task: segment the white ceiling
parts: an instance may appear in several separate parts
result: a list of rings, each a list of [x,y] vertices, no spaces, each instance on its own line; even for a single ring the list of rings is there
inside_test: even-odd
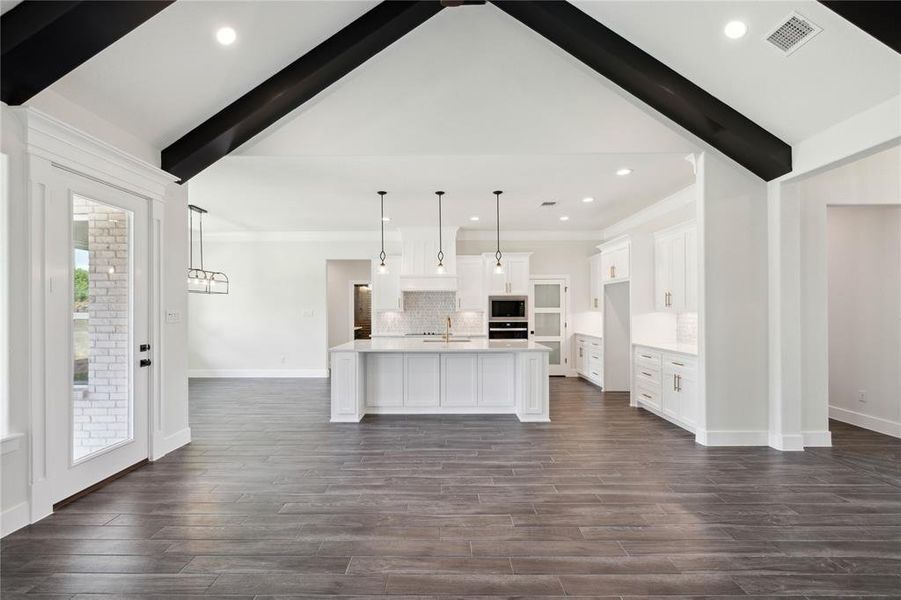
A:
[[[189,1],[174,3],[51,86],[53,90],[159,149],[167,146],[245,93],[347,25],[377,3],[373,1],[318,2],[314,1]],[[227,24],[237,30],[238,39],[233,45],[224,48],[215,41],[215,30]]]
[[[228,157],[189,183],[191,201],[211,211],[210,231],[374,230],[379,226],[379,199],[375,191],[386,189],[386,215],[391,218],[390,227],[437,224],[436,190],[444,190],[444,224],[473,229],[494,229],[496,223],[493,190],[501,188],[501,222],[505,230],[598,230],[694,182],[691,164],[681,155],[666,154],[644,155],[418,156],[368,157]],[[617,176],[614,171],[625,166],[635,169],[630,176]],[[557,207],[538,208],[543,201],[558,201]],[[596,199],[591,204],[581,201],[586,196]],[[468,220],[473,215],[481,217],[477,223]],[[564,223],[558,217],[570,216]]]
[[[816,1],[759,1],[699,2],[653,1],[603,2],[574,0],[578,7],[718,98],[790,144],[794,144],[825,128],[901,93],[901,56]],[[798,12],[822,28],[822,32],[787,58],[763,39],[793,11]],[[722,33],[725,23],[739,19],[749,26],[749,33],[740,40],[727,39]]]

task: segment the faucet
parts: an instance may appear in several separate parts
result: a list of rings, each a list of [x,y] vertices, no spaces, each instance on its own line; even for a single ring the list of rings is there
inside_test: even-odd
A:
[[[449,342],[450,337],[451,321],[451,317],[449,316],[447,317],[446,318],[446,331],[445,329],[444,339],[445,343]]]

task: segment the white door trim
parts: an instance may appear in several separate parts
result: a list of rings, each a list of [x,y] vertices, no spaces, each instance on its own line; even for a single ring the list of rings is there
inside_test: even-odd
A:
[[[54,377],[66,377],[67,373],[51,373],[45,368],[48,349],[57,342],[47,327],[50,277],[47,250],[47,216],[53,189],[54,172],[61,169],[148,200],[150,217],[149,246],[148,300],[150,305],[148,327],[151,340],[154,365],[148,398],[150,431],[149,440],[149,458],[158,458],[168,451],[162,429],[163,418],[160,393],[162,378],[160,358],[163,354],[160,312],[163,305],[162,264],[163,215],[167,188],[176,178],[156,168],[33,108],[4,108],[4,113],[15,118],[4,121],[4,127],[16,128],[21,145],[13,149],[25,157],[26,171],[23,175],[27,199],[24,239],[26,271],[28,275],[24,320],[27,328],[25,343],[27,354],[24,382],[19,391],[27,396],[30,409],[28,450],[29,458],[29,522],[34,523],[52,512],[53,499],[48,466],[47,392]]]

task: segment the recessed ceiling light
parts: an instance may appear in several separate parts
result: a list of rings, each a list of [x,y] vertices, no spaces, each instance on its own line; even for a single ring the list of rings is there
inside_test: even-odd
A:
[[[479,216],[472,216],[468,219],[471,221],[476,222],[474,221],[479,221]]]
[[[584,197],[582,200],[583,203],[590,203],[594,202],[594,198],[592,197]]]
[[[390,217],[382,217],[381,221],[382,220],[384,222],[390,222]]]
[[[562,216],[558,219],[560,219],[560,221],[567,221],[569,220],[569,216]]]
[[[630,168],[621,168],[616,171],[617,176],[625,176],[630,174],[634,171]]]
[[[216,38],[218,42],[222,45],[226,46],[230,45],[235,42],[236,38],[236,31],[231,27],[226,26],[221,28],[217,30],[216,34]]]
[[[748,26],[742,21],[734,20],[727,23],[724,29],[724,34],[731,39],[739,39],[745,36],[748,30]]]

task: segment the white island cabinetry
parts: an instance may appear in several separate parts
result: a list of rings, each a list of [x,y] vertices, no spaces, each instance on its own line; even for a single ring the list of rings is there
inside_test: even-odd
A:
[[[352,341],[331,349],[331,422],[357,422],[366,414],[514,414],[522,421],[549,422],[548,360],[549,348],[532,342],[510,342],[479,339],[463,342],[386,339]]]

